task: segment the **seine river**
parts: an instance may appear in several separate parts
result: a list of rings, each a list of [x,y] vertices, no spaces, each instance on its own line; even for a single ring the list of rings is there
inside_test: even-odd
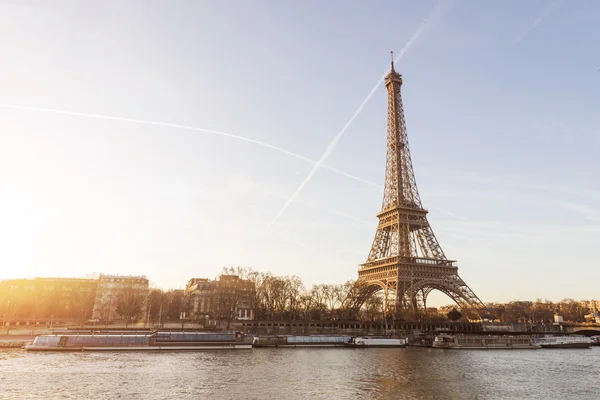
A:
[[[7,399],[371,399],[598,399],[600,395],[600,348],[564,350],[451,351],[421,348],[400,349],[260,349],[233,351],[214,351],[187,353],[30,353],[19,350],[0,350],[0,398]]]

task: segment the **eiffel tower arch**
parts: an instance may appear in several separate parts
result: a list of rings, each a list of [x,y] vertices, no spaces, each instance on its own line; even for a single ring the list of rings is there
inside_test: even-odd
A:
[[[366,262],[359,267],[352,308],[357,311],[368,298],[377,292],[383,291],[385,301],[393,294],[395,304],[383,304],[388,310],[395,309],[397,315],[404,315],[425,310],[428,295],[434,290],[438,290],[446,294],[470,315],[476,314],[481,316],[486,307],[458,274],[457,262],[447,258],[435,236],[427,218],[428,211],[423,208],[417,187],[410,154],[401,94],[402,76],[395,71],[392,57],[391,70],[385,81],[388,97],[386,168],[382,207],[377,216],[379,221],[371,249]]]

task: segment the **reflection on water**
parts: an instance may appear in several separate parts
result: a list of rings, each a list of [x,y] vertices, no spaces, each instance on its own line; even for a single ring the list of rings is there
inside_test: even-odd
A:
[[[600,390],[600,382],[597,378],[597,367],[600,361],[600,348],[575,350],[448,351],[422,348],[401,349],[258,349],[243,351],[215,351],[184,353],[30,353],[19,350],[0,350],[0,398],[31,399],[87,398],[104,399],[122,398],[131,399],[236,399],[453,399],[596,399]]]

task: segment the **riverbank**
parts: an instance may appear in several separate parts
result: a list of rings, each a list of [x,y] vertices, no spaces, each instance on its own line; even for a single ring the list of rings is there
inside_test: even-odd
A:
[[[20,348],[28,344],[32,343],[35,338],[35,335],[0,335],[0,348]]]

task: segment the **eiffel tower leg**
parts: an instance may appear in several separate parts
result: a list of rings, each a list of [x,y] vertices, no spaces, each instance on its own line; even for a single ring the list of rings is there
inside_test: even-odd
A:
[[[416,292],[413,291],[413,286],[410,282],[404,281],[405,282],[400,281],[402,282],[398,282],[398,288],[396,293],[397,315],[402,318],[411,318],[411,316],[418,308],[418,300],[417,302]]]
[[[477,316],[482,317],[487,312],[487,308],[481,301],[459,277],[456,277],[455,282],[436,288],[441,291],[451,298],[464,312],[471,315],[467,315],[472,318]]]
[[[383,289],[384,294],[383,297],[383,309],[384,319],[386,318],[389,312],[389,287],[387,284]]]
[[[363,282],[357,282],[351,291],[351,294],[347,297],[347,301],[346,306],[352,318],[357,318],[361,307],[374,293],[381,289],[379,286],[374,285],[370,285]]]
[[[427,288],[420,288],[417,293],[417,300],[419,308],[419,310],[426,311],[426,299],[429,292]]]
[[[418,290],[411,292],[411,311],[414,313],[418,312],[419,308],[419,292]]]
[[[456,278],[458,288],[458,292],[468,305],[473,309],[479,314],[481,314],[487,311],[486,307],[483,303],[475,294],[465,282],[457,275]]]

